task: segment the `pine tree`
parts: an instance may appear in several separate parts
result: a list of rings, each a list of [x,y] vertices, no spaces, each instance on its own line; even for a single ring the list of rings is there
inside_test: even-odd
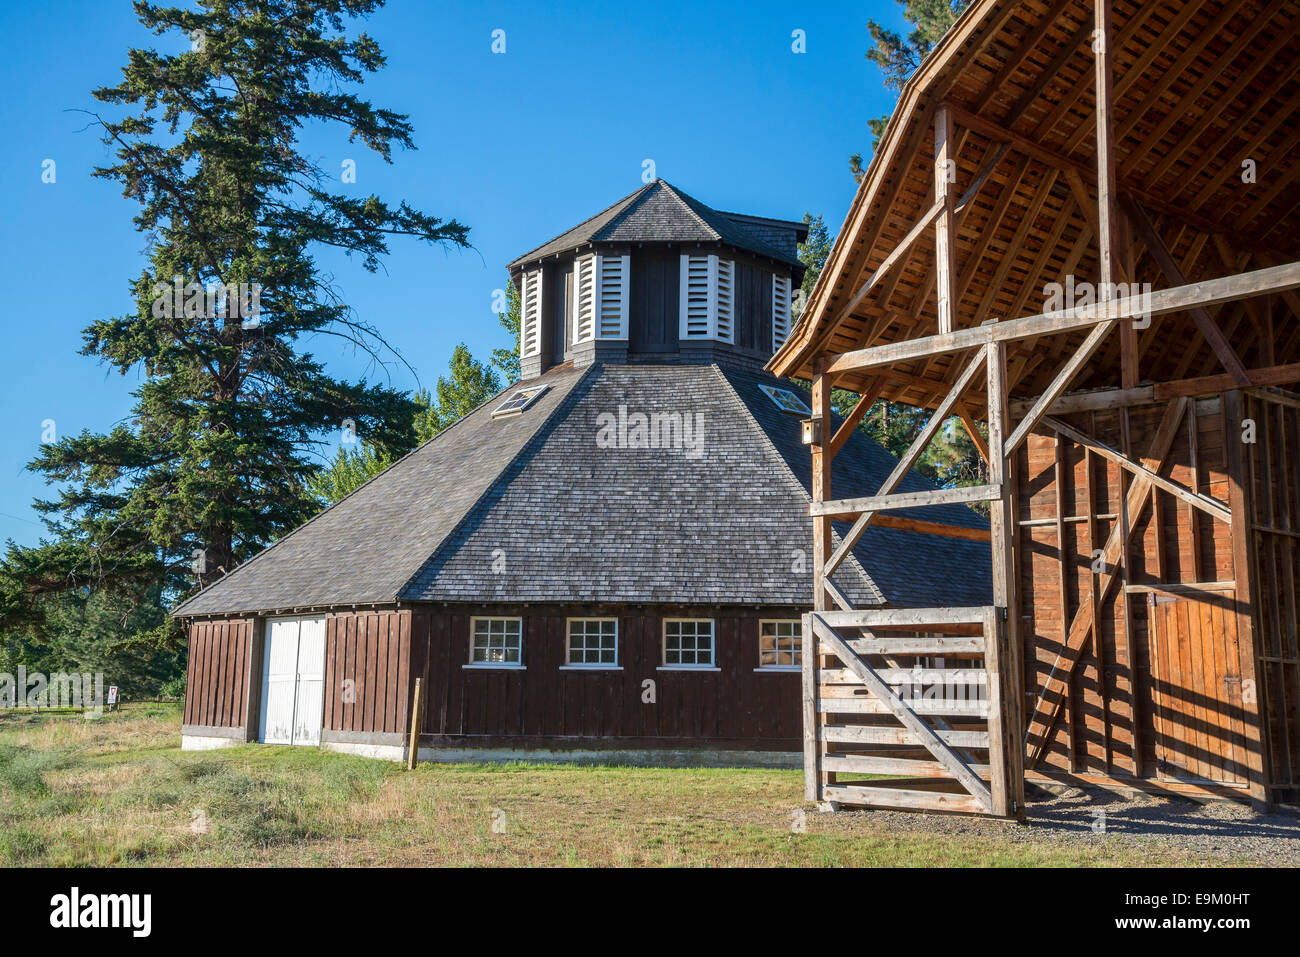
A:
[[[813,216],[810,212],[806,212],[802,221],[809,227],[807,239],[797,246],[797,257],[805,269],[800,289],[800,310],[810,296],[833,245],[833,241],[821,215]]]
[[[411,396],[416,410],[413,427],[418,443],[427,442],[457,420],[480,406],[500,390],[500,382],[493,370],[474,359],[462,342],[454,350],[448,375],[440,377],[436,386],[437,402],[423,389]],[[395,456],[366,442],[360,442],[355,449],[340,447],[330,465],[311,479],[309,488],[322,508],[335,503],[390,466],[395,460]]]
[[[46,446],[29,466],[59,488],[54,499],[37,503],[54,538],[35,549],[10,549],[0,573],[0,620],[40,613],[34,595],[86,586],[169,600],[230,570],[270,541],[301,523],[316,508],[307,484],[318,467],[309,456],[326,431],[349,427],[388,456],[412,447],[414,407],[408,396],[385,386],[334,379],[306,347],[309,340],[342,342],[369,355],[381,367],[396,356],[373,327],[354,314],[313,260],[320,247],[341,248],[374,272],[394,235],[457,248],[468,244],[465,226],[333,185],[357,167],[352,157],[340,164],[341,178],[298,149],[297,132],[306,125],[336,125],[386,163],[394,147],[415,148],[405,115],[373,106],[349,91],[386,60],[370,36],[349,34],[347,20],[371,14],[383,0],[199,0],[195,11],[135,2],[135,14],[152,33],[187,36],[191,49],[176,55],[133,48],[120,83],[94,91],[95,98],[126,113],[116,119],[91,114],[115,160],[93,174],[116,182],[141,207],[135,221],[150,243],[147,265],[131,285],[134,307],[127,315],[94,321],[84,332],[84,353],[140,380],[129,420],[106,434],[80,433]]]
[[[484,403],[501,389],[500,380],[493,370],[474,359],[463,342],[455,347],[450,363],[449,375],[439,377],[435,390],[436,402],[431,402],[426,410],[417,420],[415,428],[423,441],[431,438]]]
[[[506,299],[506,310],[499,314],[499,320],[509,337],[510,347],[494,349],[491,356],[491,364],[501,371],[507,384],[519,381],[521,375],[520,350],[521,304],[519,290],[512,278],[508,275],[505,287]]]
[[[875,46],[867,52],[866,58],[877,65],[884,75],[883,82],[887,89],[900,91],[916,70],[950,27],[970,4],[971,0],[897,0],[903,7],[903,17],[915,27],[906,37],[885,28],[873,20],[868,20],[868,28]],[[879,145],[889,121],[889,116],[869,120],[868,125],[873,137],[873,153]],[[850,156],[850,172],[859,183],[865,174],[861,153]]]

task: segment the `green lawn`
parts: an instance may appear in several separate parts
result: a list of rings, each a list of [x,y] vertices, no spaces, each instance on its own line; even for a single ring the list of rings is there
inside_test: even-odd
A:
[[[66,715],[0,714],[0,863],[22,865],[594,865],[879,865],[888,866],[1197,864],[1151,838],[1069,838],[995,821],[944,833],[923,816],[862,813],[821,816],[801,801],[801,772],[786,770],[717,770],[527,765],[424,765],[410,773],[394,764],[307,749],[251,746],[208,752],[181,752],[178,707],[141,705],[93,721]],[[797,834],[791,823],[806,810],[806,831]]]

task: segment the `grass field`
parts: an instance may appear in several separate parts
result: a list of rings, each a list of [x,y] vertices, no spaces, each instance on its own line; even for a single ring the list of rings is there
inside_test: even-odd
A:
[[[996,822],[936,828],[934,818],[886,813],[819,815],[801,801],[801,772],[784,770],[717,770],[525,765],[423,765],[411,773],[390,763],[299,748],[249,746],[212,752],[181,752],[178,707],[140,705],[92,721],[76,716],[0,715],[0,864],[57,866],[118,865],[246,866],[251,865],[604,865],[627,866],[809,865],[948,866],[983,865],[1207,865],[1153,840],[1075,834],[1068,840],[1040,839],[1029,828]],[[799,811],[806,811],[806,831],[795,831]]]

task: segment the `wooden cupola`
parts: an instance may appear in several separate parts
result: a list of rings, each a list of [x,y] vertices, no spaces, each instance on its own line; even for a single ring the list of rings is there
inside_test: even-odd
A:
[[[744,362],[765,363],[784,343],[792,327],[795,297],[803,276],[796,245],[808,237],[805,223],[716,211],[661,180],[655,180],[509,265],[523,302],[520,341],[523,380],[530,379],[561,363],[702,361],[726,356]]]

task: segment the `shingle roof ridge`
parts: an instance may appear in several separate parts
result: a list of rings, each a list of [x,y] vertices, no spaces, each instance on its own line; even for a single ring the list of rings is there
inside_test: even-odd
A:
[[[510,267],[526,261],[536,253],[566,236],[577,232],[584,226],[615,210],[622,205],[628,203],[640,194],[647,193],[655,186],[662,181],[656,179],[619,199],[603,209],[518,256],[509,263]],[[601,228],[608,224],[602,223]]]

